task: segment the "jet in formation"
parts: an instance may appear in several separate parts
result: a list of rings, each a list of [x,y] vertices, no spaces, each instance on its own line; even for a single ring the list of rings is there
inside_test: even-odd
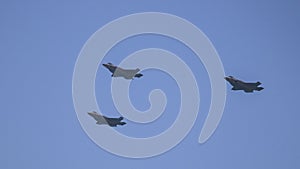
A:
[[[122,77],[126,79],[133,79],[135,77],[139,78],[144,75],[140,73],[137,73],[141,70],[139,68],[133,69],[124,69],[116,66],[111,63],[106,63],[108,64],[103,64],[103,66],[107,68],[112,74],[111,76],[114,77]]]
[[[97,121],[96,124],[101,125],[109,125],[111,127],[116,127],[118,125],[125,125],[126,123],[127,122],[122,122],[123,118],[124,119],[123,117],[115,118],[109,118],[105,116],[103,116],[94,111],[93,112],[89,112],[87,113],[91,116]]]
[[[258,86],[262,83],[258,82],[254,83],[250,83],[244,82],[235,78],[232,76],[227,76],[229,77],[225,77],[225,81],[226,80],[233,86],[232,89],[233,90],[242,90],[247,93],[250,93],[254,91],[254,90],[259,91],[263,90],[265,88],[261,87]]]

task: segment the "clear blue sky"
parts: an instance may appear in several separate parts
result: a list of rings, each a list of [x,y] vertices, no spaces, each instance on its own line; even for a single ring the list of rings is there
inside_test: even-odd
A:
[[[0,123],[0,168],[12,169],[23,168],[39,169],[68,168],[76,169],[89,168],[114,168],[121,167],[126,169],[179,168],[192,168],[215,169],[223,168],[264,169],[300,168],[300,133],[299,89],[300,79],[299,73],[300,53],[300,1],[273,1],[269,0],[245,2],[235,0],[225,1],[163,1],[154,0],[150,1],[88,1],[39,1],[0,1],[0,44],[1,48],[0,65],[1,114]],[[226,75],[232,75],[247,81],[261,81],[265,90],[251,94],[231,91],[228,84],[227,98],[224,114],[219,126],[211,138],[204,144],[198,144],[198,137],[206,117],[210,102],[210,86],[208,76],[203,66],[184,45],[168,38],[151,35],[134,37],[119,44],[104,58],[104,62],[118,63],[130,53],[144,48],[155,47],[169,50],[181,56],[195,74],[200,89],[201,97],[200,113],[189,135],[177,146],[166,153],[155,157],[143,159],[130,159],[117,156],[100,149],[83,131],[75,113],[72,98],[72,77],[75,63],[78,55],[85,42],[94,32],[107,23],[122,16],[134,13],[150,11],[169,13],[187,19],[204,32],[213,43],[223,63]],[[119,131],[132,136],[142,137],[152,135],[164,130],[172,123],[178,111],[179,94],[174,80],[165,74],[155,71],[145,71],[143,77],[134,81],[131,87],[137,89],[131,93],[133,104],[139,109],[144,110],[149,108],[148,95],[151,90],[157,88],[164,90],[169,100],[165,113],[157,123],[142,125],[128,122],[127,126],[118,128]],[[100,107],[107,115],[118,116],[110,95],[110,75],[103,67],[99,67],[96,83],[96,93]]]

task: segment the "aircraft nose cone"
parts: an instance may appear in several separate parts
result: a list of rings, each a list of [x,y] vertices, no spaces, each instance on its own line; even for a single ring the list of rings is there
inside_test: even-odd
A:
[[[102,64],[104,67],[108,68],[108,64]]]
[[[229,82],[230,80],[231,82],[231,78],[229,77],[224,77],[225,80]]]

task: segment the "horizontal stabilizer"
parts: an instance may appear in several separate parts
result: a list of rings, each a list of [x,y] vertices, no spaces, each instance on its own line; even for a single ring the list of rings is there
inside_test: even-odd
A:
[[[259,87],[255,90],[260,91],[264,89],[263,87]]]
[[[119,125],[125,125],[127,123],[125,122],[120,122]]]
[[[134,76],[139,78],[143,76],[143,74],[139,73]]]

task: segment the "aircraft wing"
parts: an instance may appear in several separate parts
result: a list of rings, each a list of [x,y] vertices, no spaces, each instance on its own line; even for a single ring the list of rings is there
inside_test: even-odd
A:
[[[129,73],[135,74],[140,71],[138,70],[140,69],[126,69],[128,70],[124,70]]]
[[[121,76],[127,79],[132,79],[135,75],[135,74],[141,70],[137,69],[125,69],[119,68],[114,72],[114,76],[117,77]]]
[[[121,122],[122,119],[123,121],[123,117],[115,118],[110,118],[103,116],[107,122],[108,125],[112,127],[116,127],[118,125],[124,125],[127,123],[125,122]]]
[[[259,84],[255,83],[244,83],[245,86],[254,87],[255,87]]]
[[[110,118],[103,116],[107,121],[115,122],[119,122],[119,121],[123,120],[123,117],[119,118]]]
[[[137,69],[126,69],[118,68],[117,71],[119,71],[123,73],[123,74],[134,75],[141,70]]]
[[[245,89],[243,90],[247,93],[252,93],[254,91],[249,89]]]
[[[92,115],[92,116],[97,122],[98,123],[107,123],[104,117],[98,114],[96,115]]]

